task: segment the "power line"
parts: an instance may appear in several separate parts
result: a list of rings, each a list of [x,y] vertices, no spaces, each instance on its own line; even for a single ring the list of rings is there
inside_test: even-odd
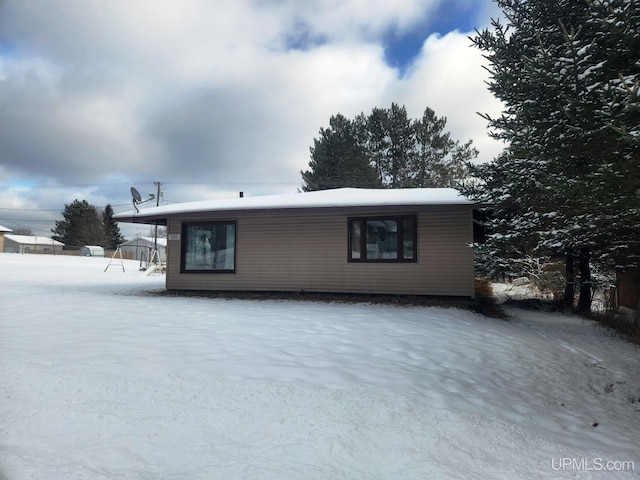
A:
[[[111,183],[97,184],[93,183],[89,184],[64,184],[50,185],[46,184],[30,183],[26,185],[20,185],[19,187],[22,189],[29,189],[33,188],[44,189],[71,188],[82,188],[80,187],[89,188],[111,187],[122,186],[127,186],[132,184],[130,183],[152,183],[154,182],[145,180],[143,181],[137,181],[125,182]],[[9,186],[12,182],[8,182]]]
[[[146,181],[148,180],[139,181],[131,180],[133,181],[115,183],[95,184],[72,184],[52,185],[30,184],[27,186],[23,186],[20,188],[30,189],[34,188],[41,189],[85,188],[100,188],[109,187],[130,186],[133,184],[144,184],[146,183],[153,184],[153,181]],[[211,186],[228,185],[298,185],[300,182],[282,181],[258,181],[250,182],[243,180],[237,181],[226,181],[204,182],[163,182],[164,185],[207,185]]]
[[[46,222],[50,222],[54,219],[48,218],[50,219],[41,219],[21,218],[0,218],[0,221],[7,222],[41,222],[41,223]]]
[[[37,212],[41,211],[43,212],[60,211],[57,209],[36,209],[16,208],[8,208],[0,207],[0,210],[11,211],[22,211]]]
[[[15,227],[16,228],[21,228],[28,229],[33,231],[34,230],[38,232],[46,232],[47,234],[51,234],[51,231],[40,228],[35,228],[30,225],[19,223],[13,220],[4,219],[0,219],[3,223],[9,224]],[[30,221],[28,220],[22,220],[25,221]],[[48,219],[47,222],[49,221]]]
[[[17,208],[8,208],[0,207],[0,211],[10,211],[33,212],[62,212],[65,208],[49,209],[39,209]],[[118,207],[125,206],[129,205],[129,202],[124,204],[111,204],[112,207]],[[99,208],[105,208],[106,206],[96,206]]]

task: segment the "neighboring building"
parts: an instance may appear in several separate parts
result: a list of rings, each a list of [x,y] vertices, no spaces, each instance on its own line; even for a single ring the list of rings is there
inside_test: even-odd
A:
[[[105,252],[103,247],[100,246],[86,245],[82,247],[81,247],[79,251],[80,256],[92,256],[103,257],[105,256]]]
[[[10,253],[19,253],[23,254],[28,253],[40,253],[57,254],[61,253],[64,246],[64,244],[48,237],[5,234],[3,251]]]
[[[0,252],[4,252],[4,236],[7,232],[8,233],[12,232],[12,230],[8,228],[1,225],[0,226]]]
[[[474,297],[473,237],[472,215],[475,204],[452,189],[384,189],[374,190],[347,188],[294,194],[249,197],[161,206],[113,215],[120,222],[167,225],[168,244],[166,286],[170,290],[254,291],[283,291],[457,296]]]
[[[148,237],[138,236],[131,240],[125,242],[120,245],[121,251],[126,258],[142,261],[151,261],[153,255],[154,241],[154,237]],[[157,260],[161,262],[166,262],[167,254],[167,238],[158,238],[157,241],[158,259]]]

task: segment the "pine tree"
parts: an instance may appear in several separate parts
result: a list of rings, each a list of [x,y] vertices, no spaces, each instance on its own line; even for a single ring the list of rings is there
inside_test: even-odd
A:
[[[306,191],[321,190],[342,187],[363,187],[374,188],[380,186],[375,170],[370,166],[364,149],[359,143],[355,124],[340,114],[331,117],[328,129],[320,128],[320,139],[314,139],[314,146],[310,148],[311,158],[309,165],[310,170],[301,173],[304,184],[302,188]]]
[[[502,210],[492,222],[494,233],[487,247],[503,255],[526,249],[566,255],[568,259],[576,258],[580,267],[581,288],[578,310],[589,311],[591,298],[590,263],[592,259],[600,262],[637,252],[640,245],[636,232],[640,226],[640,206],[637,191],[640,182],[639,155],[640,139],[638,90],[640,47],[638,1],[610,0],[580,1],[562,0],[552,3],[541,0],[497,0],[507,19],[506,26],[494,20],[492,28],[479,32],[472,40],[490,62],[491,79],[488,87],[506,106],[500,118],[487,117],[494,136],[508,142],[508,150],[490,165],[473,169],[480,181],[476,196]]]
[[[102,213],[102,221],[106,239],[106,243],[105,248],[115,250],[124,240],[117,223],[113,218],[114,212],[111,205],[108,203]]]
[[[71,204],[66,204],[63,213],[64,220],[55,222],[55,227],[52,231],[54,239],[63,243],[68,248],[80,247],[84,245],[98,245],[102,246],[106,245],[106,239],[104,227],[98,211],[95,206],[91,205],[85,200],[80,201],[76,199]]]
[[[376,188],[447,187],[454,186],[466,175],[468,162],[479,154],[470,141],[462,145],[445,132],[446,118],[436,116],[432,109],[427,108],[421,120],[413,120],[408,117],[405,107],[392,102],[391,109],[374,108],[369,115],[361,114],[350,120],[339,114],[330,118],[330,129],[320,129],[320,139],[314,139],[308,171],[301,172],[305,191],[348,186]]]
[[[446,117],[437,117],[435,112],[427,106],[421,119],[413,121],[412,126],[415,133],[415,142],[412,155],[409,163],[406,186],[415,187],[454,187],[467,176],[467,162],[477,156],[478,152],[472,145],[471,140],[461,145],[459,141],[453,141],[449,132],[444,131],[447,121]]]
[[[365,118],[361,116],[359,124],[365,126],[365,148],[382,184],[394,188],[400,188],[406,185],[408,177],[415,140],[415,132],[405,107],[392,102],[390,109],[374,108],[369,116]]]

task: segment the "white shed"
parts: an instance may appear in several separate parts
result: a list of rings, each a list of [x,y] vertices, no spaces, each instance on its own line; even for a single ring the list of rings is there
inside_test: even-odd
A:
[[[155,241],[154,237],[137,236],[133,239],[125,242],[120,245],[121,251],[129,258],[141,261],[150,261],[153,254],[152,250],[153,250]],[[158,261],[162,262],[166,262],[167,254],[167,238],[157,238]]]
[[[86,245],[80,248],[80,255],[83,256],[92,256],[103,257],[105,256],[105,252],[103,247],[99,246]]]

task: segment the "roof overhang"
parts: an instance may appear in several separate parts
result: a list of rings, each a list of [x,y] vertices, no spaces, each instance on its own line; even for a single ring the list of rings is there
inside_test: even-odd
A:
[[[384,189],[370,189],[342,188],[338,189],[289,194],[248,197],[192,202],[148,208],[140,211],[129,211],[116,214],[112,217],[120,222],[166,225],[169,217],[177,215],[186,216],[195,215],[199,216],[206,213],[239,212],[319,210],[347,211],[381,211],[404,208],[436,207],[443,208],[452,207],[475,208],[477,204],[461,195],[457,190],[448,188]]]

